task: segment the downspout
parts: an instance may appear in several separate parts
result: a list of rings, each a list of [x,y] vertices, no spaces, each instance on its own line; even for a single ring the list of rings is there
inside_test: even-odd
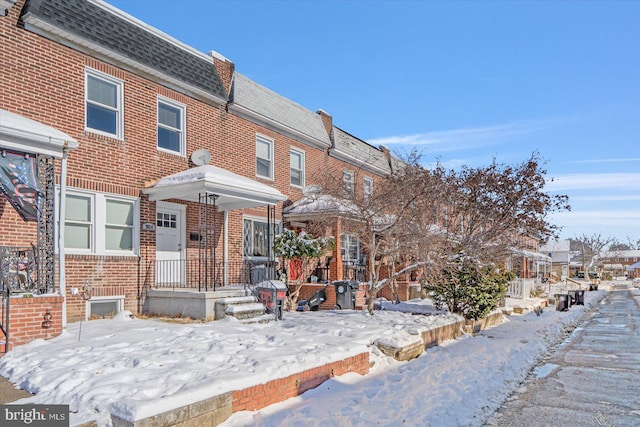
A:
[[[63,298],[62,309],[62,328],[66,330],[67,324],[66,286],[64,242],[64,230],[66,187],[67,163],[67,155],[68,143],[65,142],[62,153],[63,154],[61,162],[60,177],[60,192],[58,214],[58,255],[59,277],[59,290],[60,294]]]
[[[223,281],[224,285],[228,285],[228,211],[224,209],[223,214]]]

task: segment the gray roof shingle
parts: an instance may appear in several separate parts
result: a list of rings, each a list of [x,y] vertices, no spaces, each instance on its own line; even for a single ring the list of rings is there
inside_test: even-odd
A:
[[[267,125],[275,125],[277,131],[292,131],[289,136],[296,138],[296,133],[304,139],[309,140],[320,146],[329,147],[331,144],[320,116],[312,111],[261,85],[241,74],[235,72],[232,88],[230,109],[238,112],[247,111],[254,118],[258,118]]]
[[[384,153],[379,149],[369,144],[334,126],[333,129],[333,138],[334,146],[332,150],[333,154],[337,157],[345,157],[345,160],[352,159],[356,166],[362,167],[378,173],[389,173],[391,172],[389,163]]]
[[[224,86],[213,64],[213,60],[185,49],[136,23],[132,20],[128,20],[97,4],[84,0],[29,0],[23,10],[23,17],[27,22],[39,20],[76,37],[88,41],[141,65],[226,101]]]

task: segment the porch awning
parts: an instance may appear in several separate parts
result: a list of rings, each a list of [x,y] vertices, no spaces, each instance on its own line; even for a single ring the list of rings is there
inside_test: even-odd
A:
[[[67,134],[52,127],[14,113],[0,109],[0,149],[14,150],[34,154],[41,154],[56,157],[62,157],[64,148],[70,150],[78,147],[78,142]]]
[[[515,248],[508,248],[510,249],[512,253],[520,255],[531,260],[538,260],[548,262],[550,263],[552,260],[552,258],[548,256],[538,252],[534,252]]]
[[[323,215],[346,216],[352,216],[357,213],[357,209],[353,204],[348,201],[340,199],[330,195],[320,194],[319,192],[309,191],[306,186],[303,192],[304,196],[293,204],[283,209],[283,213],[286,218],[300,220],[304,220],[313,219]]]
[[[218,196],[216,203],[220,211],[274,205],[288,198],[274,188],[251,179],[212,165],[203,165],[161,178],[156,184],[149,188],[143,189],[143,193],[148,195],[151,201],[175,199],[198,202],[200,194],[213,194]]]

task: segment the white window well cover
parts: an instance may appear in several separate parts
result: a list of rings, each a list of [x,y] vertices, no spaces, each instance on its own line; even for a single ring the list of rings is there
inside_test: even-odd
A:
[[[150,201],[177,199],[197,202],[200,194],[217,194],[216,204],[221,211],[236,209],[273,205],[287,199],[284,195],[274,188],[251,179],[212,165],[203,165],[161,178],[153,187],[143,189],[143,193],[148,195]]]
[[[78,147],[78,142],[67,134],[52,127],[14,113],[0,109],[0,148],[14,150],[36,154],[42,154],[61,158],[63,149],[66,148],[70,150]]]

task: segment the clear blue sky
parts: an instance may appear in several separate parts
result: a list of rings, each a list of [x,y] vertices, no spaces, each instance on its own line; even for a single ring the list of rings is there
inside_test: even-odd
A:
[[[414,147],[422,151],[425,164],[438,160],[450,167],[488,165],[495,156],[499,162],[513,164],[526,160],[535,149],[546,159],[551,191],[569,195],[573,211],[554,216],[553,222],[564,227],[562,237],[599,233],[621,239],[640,240],[640,1],[451,1],[302,1],[108,0],[111,4],[202,52],[217,51],[235,63],[237,71],[312,110],[323,109],[333,116],[335,125],[360,138],[401,152]]]

